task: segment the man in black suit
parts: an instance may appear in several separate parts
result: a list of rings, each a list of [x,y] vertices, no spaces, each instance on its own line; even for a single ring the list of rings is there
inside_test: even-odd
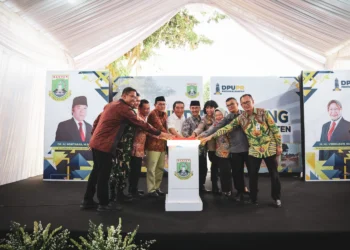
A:
[[[83,142],[90,142],[92,126],[84,120],[86,118],[87,108],[88,107],[87,102],[87,98],[84,96],[78,96],[73,99],[72,110],[72,118],[68,120],[59,123],[57,128],[55,141],[60,141]]]
[[[350,142],[350,122],[346,120],[342,117],[342,104],[337,100],[331,100],[327,106],[329,115],[331,120],[323,125],[322,130],[320,142],[327,142],[325,143],[334,142],[342,142],[346,141]],[[319,150],[319,160],[328,160],[332,155],[332,154],[338,152],[335,150]]]
[[[92,127],[90,124],[84,121],[86,117],[88,104],[87,103],[87,98],[84,96],[78,96],[73,99],[72,110],[72,118],[68,120],[59,123],[58,128],[57,126],[55,141],[81,142],[88,143],[90,142]],[[71,179],[73,176],[67,176],[75,170],[79,170],[79,166],[70,165],[69,171],[67,171],[68,162],[66,160],[62,160],[56,167],[59,174],[67,174],[66,179]],[[92,152],[88,150],[76,150],[75,153],[70,154],[66,156],[71,159],[79,154],[87,161],[92,160]]]

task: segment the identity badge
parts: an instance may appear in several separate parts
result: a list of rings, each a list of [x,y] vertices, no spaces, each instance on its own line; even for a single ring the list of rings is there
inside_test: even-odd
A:
[[[257,123],[256,126],[256,130],[259,131],[260,131],[260,123]]]

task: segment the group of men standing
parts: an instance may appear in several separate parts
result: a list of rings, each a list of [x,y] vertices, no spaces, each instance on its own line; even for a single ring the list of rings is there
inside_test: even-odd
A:
[[[97,118],[94,123],[92,131],[92,136],[89,145],[93,154],[94,165],[89,178],[85,194],[81,206],[83,209],[94,208],[101,212],[121,209],[120,205],[115,202],[119,199],[130,199],[123,192],[125,185],[125,178],[130,164],[132,169],[129,181],[130,188],[130,192],[136,195],[143,195],[137,189],[136,183],[138,174],[141,170],[142,160],[146,138],[145,133],[149,134],[148,139],[152,136],[159,141],[173,138],[172,136],[163,130],[161,127],[153,126],[145,121],[150,109],[148,100],[142,100],[138,101],[138,94],[136,90],[130,87],[123,89],[122,95],[120,100],[111,102],[105,106],[103,111]],[[151,152],[160,148],[160,143],[146,142],[146,146],[150,146]],[[158,162],[162,156],[161,152],[154,154],[153,161]],[[114,190],[108,190],[113,182],[117,189],[117,195],[113,195]],[[97,188],[97,193],[98,203],[93,200]],[[137,136],[134,144],[135,132]],[[138,113],[134,112],[137,107]]]
[[[224,135],[229,134],[230,142],[230,149],[231,155],[230,160],[234,183],[237,190],[238,199],[242,199],[242,191],[244,188],[244,179],[243,174],[244,162],[247,167],[249,179],[250,199],[250,203],[258,205],[258,174],[262,160],[264,160],[271,178],[271,195],[274,202],[277,207],[281,207],[281,186],[279,178],[277,156],[281,155],[282,151],[282,146],[281,135],[278,128],[269,112],[263,109],[254,107],[254,98],[249,94],[243,94],[240,99],[240,103],[244,110],[243,112],[238,109],[238,101],[234,98],[227,98],[226,104],[231,114],[230,114],[217,126],[200,136],[202,144],[212,139],[216,139]]]
[[[164,196],[164,192],[159,188],[163,178],[165,159],[167,151],[166,140],[174,138],[194,138],[201,139],[201,145],[199,151],[199,185],[200,192],[211,192],[205,188],[207,172],[207,154],[211,162],[212,184],[212,193],[217,194],[222,194],[217,184],[219,174],[223,194],[231,197],[232,181],[237,192],[235,198],[238,202],[243,200],[243,195],[247,190],[244,179],[244,165],[247,166],[249,178],[250,202],[257,205],[258,176],[261,160],[264,159],[271,177],[272,193],[276,206],[281,207],[280,194],[281,188],[278,175],[276,155],[282,154],[281,137],[278,129],[268,112],[262,109],[254,108],[254,99],[249,95],[243,95],[240,100],[244,111],[238,110],[238,101],[234,98],[230,98],[225,102],[230,113],[221,120],[215,120],[216,113],[223,112],[214,101],[206,101],[203,109],[204,117],[200,116],[201,106],[199,101],[192,101],[190,105],[191,116],[185,119],[184,112],[185,104],[181,101],[176,101],[173,105],[173,112],[168,118],[166,107],[166,99],[162,96],[156,97],[154,104],[155,108],[151,111],[149,101],[142,99],[135,89],[128,87],[123,90],[120,100],[111,102],[105,106],[103,111],[94,122],[89,146],[92,150],[94,165],[89,178],[84,198],[81,205],[83,209],[96,208],[100,212],[121,209],[119,201],[130,201],[134,198],[143,196],[144,192],[138,189],[138,181],[141,171],[143,157],[146,156],[147,177],[147,192],[150,197]],[[224,157],[217,152],[219,140],[224,134],[230,140],[227,147],[228,153]],[[123,193],[128,181],[129,183],[128,194]],[[93,198],[97,190],[98,204]]]

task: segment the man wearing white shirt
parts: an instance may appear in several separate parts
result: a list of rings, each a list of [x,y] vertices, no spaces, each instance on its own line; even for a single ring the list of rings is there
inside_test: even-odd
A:
[[[173,113],[168,117],[167,122],[168,129],[171,134],[174,135],[179,138],[183,138],[183,136],[181,132],[182,128],[182,126],[185,120],[184,113],[184,103],[181,101],[175,101],[173,105]]]
[[[68,120],[59,123],[58,128],[57,126],[55,141],[61,141],[82,142],[90,142],[92,126],[84,120],[85,120],[87,112],[87,98],[84,96],[78,96],[73,99],[72,110],[72,118]]]

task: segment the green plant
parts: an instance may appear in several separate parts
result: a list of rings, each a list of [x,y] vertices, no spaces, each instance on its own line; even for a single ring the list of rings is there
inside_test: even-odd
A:
[[[19,223],[11,222],[10,231],[7,235],[7,239],[2,240],[5,244],[0,244],[0,249],[23,250],[45,250],[47,249],[52,250],[56,250],[72,248],[73,246],[68,244],[69,236],[69,230],[62,230],[61,232],[62,226],[55,229],[50,233],[51,224],[49,224],[44,228],[40,222],[35,221],[33,233],[29,234],[29,233],[25,231],[26,226],[24,224],[23,228]]]
[[[89,229],[87,239],[83,237],[79,237],[81,243],[79,243],[73,239],[71,239],[72,243],[80,250],[141,250],[145,250],[149,249],[151,245],[155,242],[155,240],[145,241],[138,244],[135,243],[135,236],[139,227],[138,225],[133,232],[127,233],[124,239],[121,232],[122,228],[122,221],[119,217],[119,223],[117,227],[111,226],[107,228],[107,234],[104,232],[102,223],[98,226],[93,223],[94,222],[89,221]]]
[[[203,101],[205,102],[209,100],[210,100],[210,81],[208,81],[204,84],[203,88],[204,86],[203,93]]]
[[[175,49],[186,49],[194,50],[198,48],[201,44],[206,45],[211,45],[214,41],[203,35],[198,33],[195,29],[201,22],[196,16],[192,14],[185,8],[181,10],[167,22],[148,37],[122,56],[105,67],[110,71],[113,80],[120,76],[129,76],[135,67],[137,73],[140,68],[140,61],[147,61],[151,56],[156,55],[156,50],[160,48],[162,45],[168,48]],[[228,18],[227,16],[216,11],[211,13],[202,12],[202,16],[207,17],[207,22],[219,23],[220,21]]]

